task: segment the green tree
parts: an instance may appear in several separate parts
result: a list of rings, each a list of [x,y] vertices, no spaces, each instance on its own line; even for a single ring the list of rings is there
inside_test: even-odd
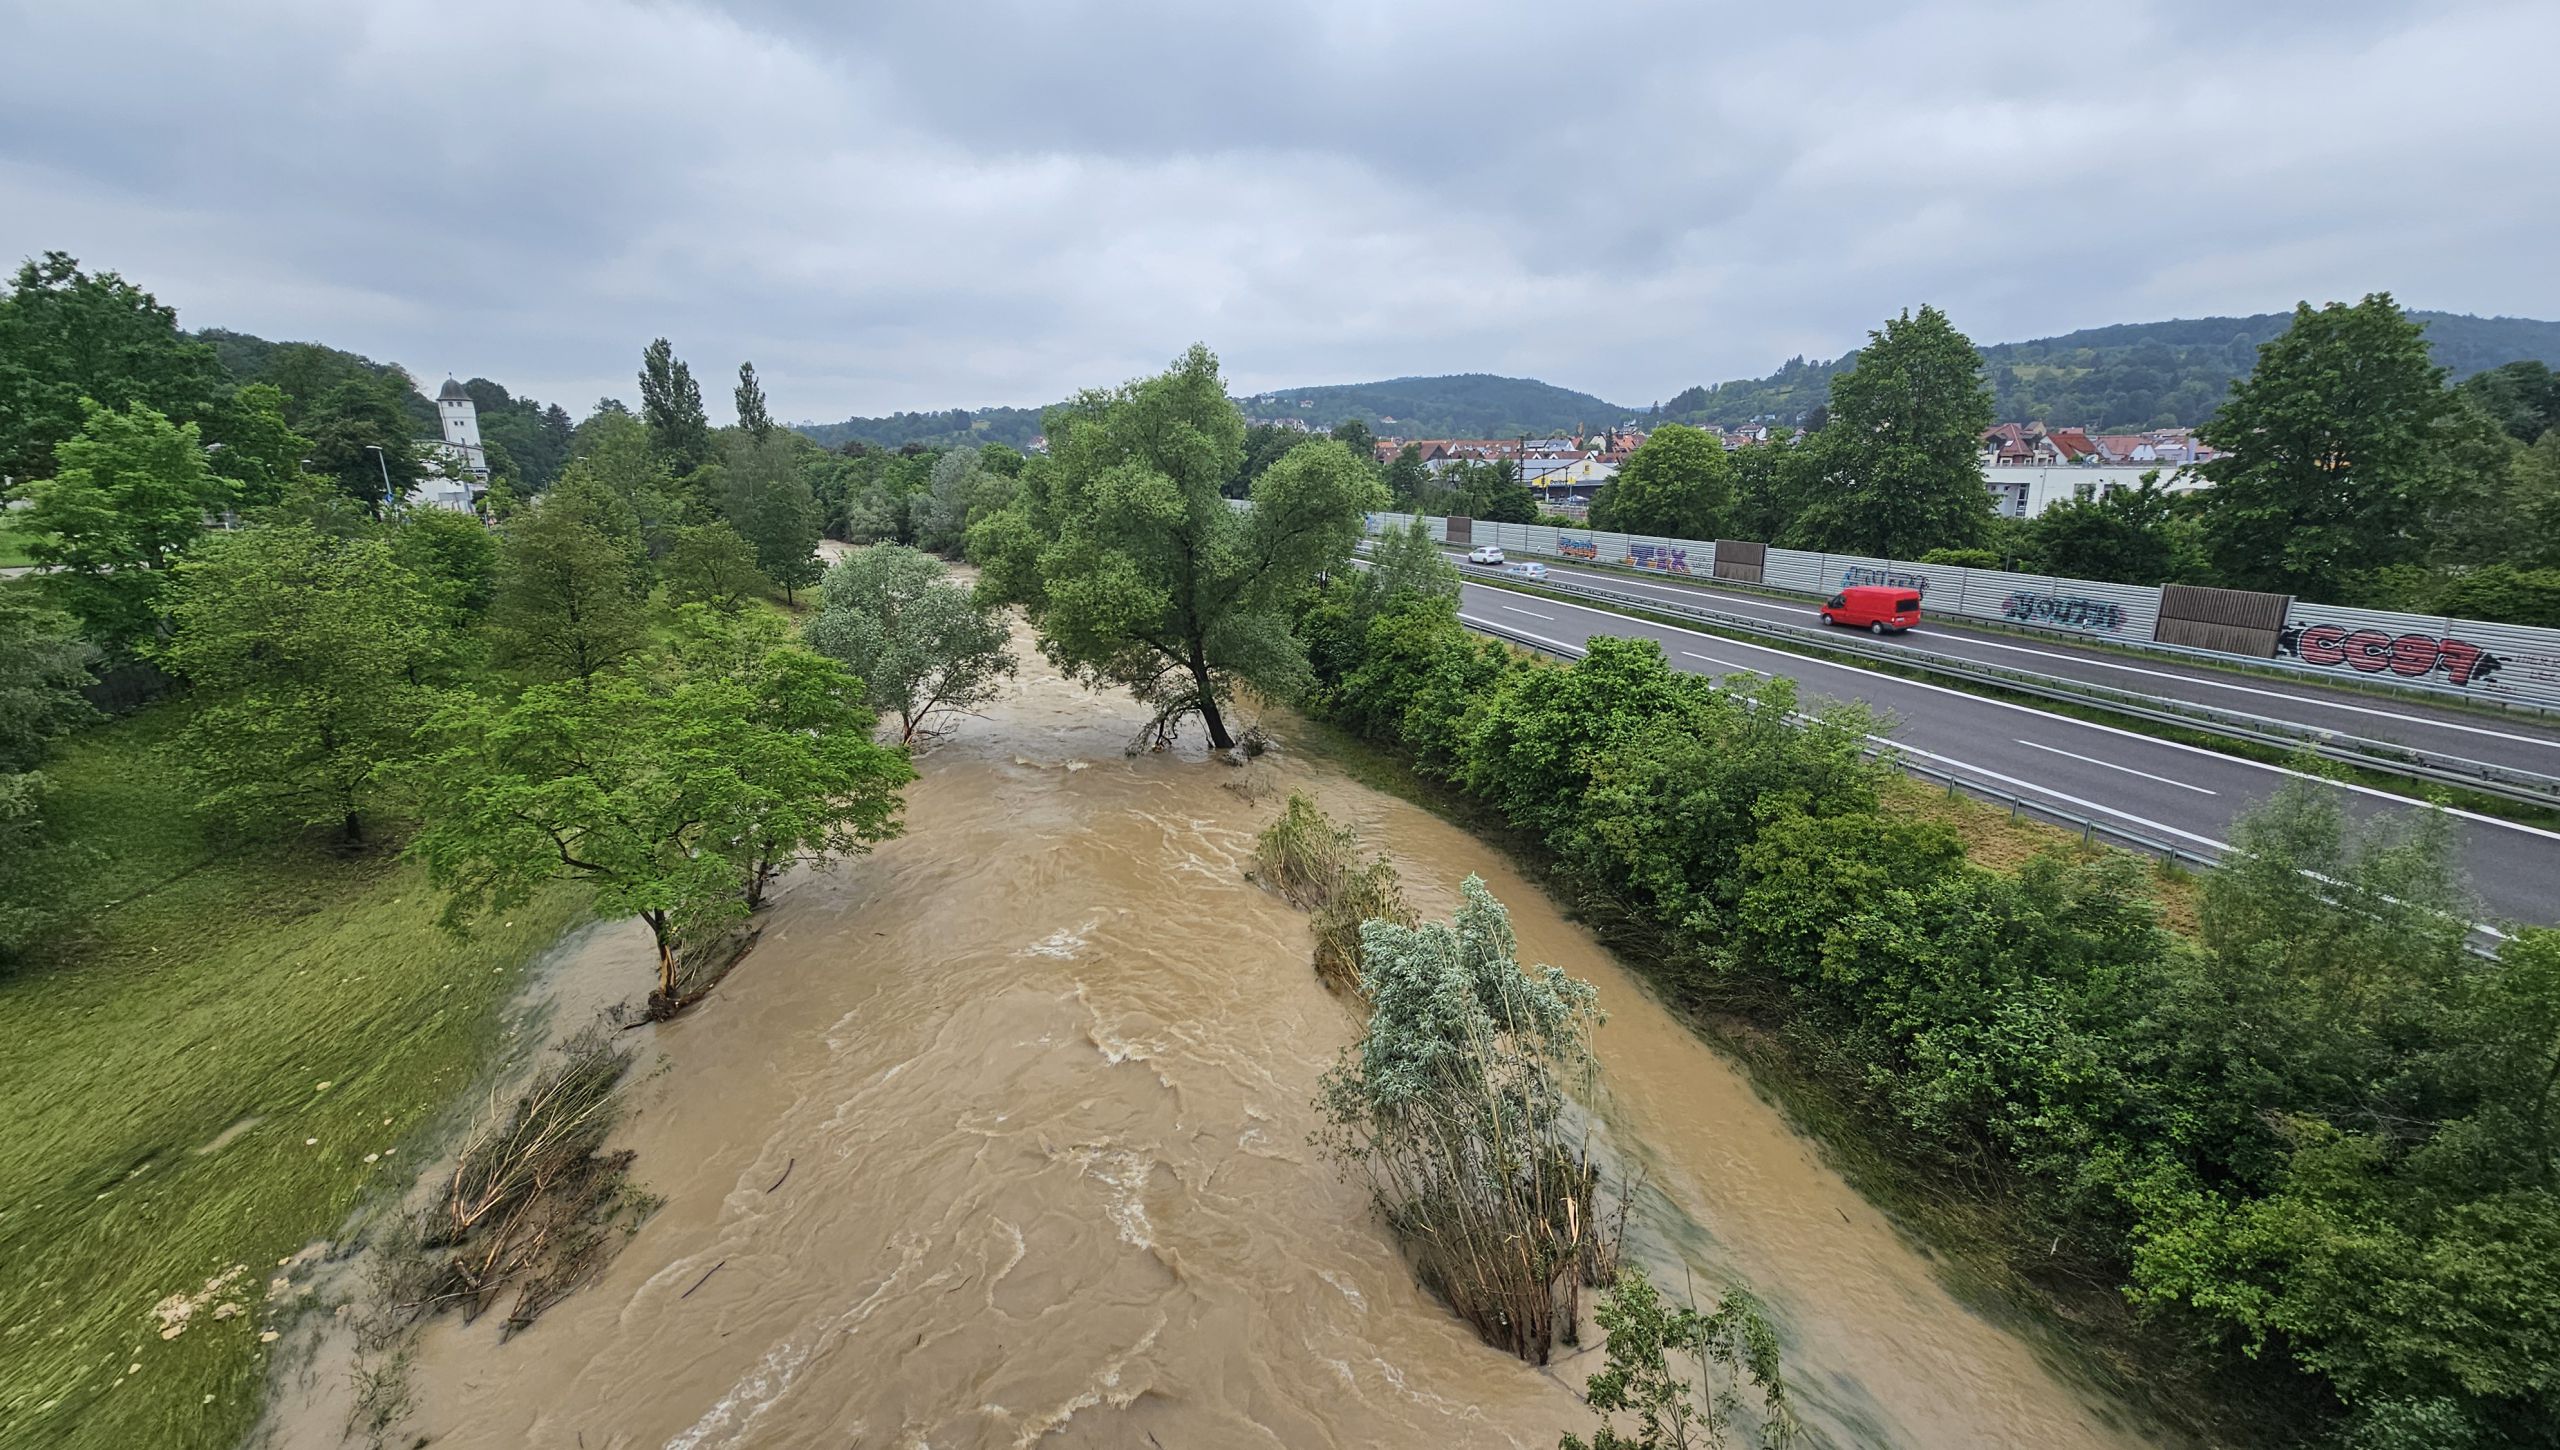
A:
[[[1470,460],[1451,465],[1440,479],[1448,491],[1439,501],[1453,514],[1491,522],[1531,523],[1538,517],[1537,502],[1521,482],[1517,462],[1507,458],[1491,460]]]
[[[1016,670],[1005,622],[996,611],[950,580],[948,568],[928,554],[893,544],[879,544],[850,555],[827,571],[821,612],[807,624],[805,637],[810,647],[845,664],[866,686],[872,705],[899,718],[902,741],[912,741],[934,715],[965,713],[995,698]]]
[[[1221,492],[1238,467],[1244,429],[1208,349],[1196,345],[1165,374],[1081,398],[1048,416],[1052,467],[1026,474],[1021,498],[971,531],[971,555],[984,563],[987,598],[1025,605],[1051,661],[1090,683],[1120,684],[1157,711],[1149,728],[1160,742],[1196,713],[1216,749],[1233,747],[1223,710],[1239,682],[1285,698],[1306,676],[1304,649],[1290,632],[1283,604],[1322,571],[1343,568],[1380,491],[1368,465],[1329,441],[1297,447],[1253,484],[1251,513],[1230,509]]]
[[[1351,418],[1333,427],[1329,436],[1335,441],[1343,444],[1358,459],[1365,463],[1374,462],[1376,437],[1364,421]]]
[[[960,447],[945,454],[933,464],[924,493],[912,512],[917,546],[953,558],[962,552],[970,524],[1008,505],[1015,490],[1014,479],[983,467],[981,450]]]
[[[1737,539],[1770,542],[1785,538],[1802,506],[1802,480],[1817,451],[1810,446],[1775,440],[1739,449],[1730,455],[1735,477],[1735,501],[1728,525]]]
[[[500,557],[499,541],[476,515],[443,508],[425,508],[411,511],[390,531],[391,556],[418,580],[422,589],[441,607],[450,625],[461,628],[486,611],[493,600]]]
[[[587,681],[642,649],[646,635],[646,580],[638,532],[627,505],[603,486],[578,478],[575,467],[561,484],[511,521],[504,537],[489,624],[498,660],[535,679]]]
[[[897,791],[913,775],[901,752],[873,744],[859,684],[833,662],[786,648],[734,657],[728,667],[661,684],[629,669],[601,675],[584,686],[536,685],[513,701],[457,696],[430,722],[421,777],[431,817],[411,848],[451,897],[451,921],[520,903],[547,881],[567,875],[593,884],[601,912],[639,916],[651,929],[659,957],[658,1010],[682,1006],[678,948],[708,928],[747,912],[780,867],[795,859],[823,861],[896,834]]]
[[[110,654],[130,654],[157,630],[160,594],[174,560],[203,536],[207,522],[230,504],[231,484],[211,470],[195,424],[177,424],[146,406],[135,404],[120,412],[92,405],[80,432],[58,445],[54,477],[33,483],[21,527],[32,536],[28,552],[39,563],[55,567],[41,577],[44,590],[77,620],[88,638]]]
[[[1561,1450],[1708,1450],[1728,1444],[1746,1385],[1761,1392],[1759,1443],[1777,1449],[1795,1443],[1799,1432],[1786,1400],[1780,1344],[1754,1296],[1738,1290],[1724,1298],[1713,1313],[1666,1303],[1641,1268],[1623,1269],[1595,1313],[1604,1334],[1606,1367],[1586,1380],[1585,1401],[1604,1421],[1589,1443],[1569,1433],[1560,1440]],[[1612,1418],[1620,1413],[1633,1417],[1634,1434],[1620,1434]]]
[[[752,362],[742,362],[739,372],[739,381],[734,393],[734,397],[739,429],[761,444],[767,440],[774,426],[768,411],[765,397]]]
[[[644,351],[643,367],[640,374],[641,410],[651,448],[676,476],[687,474],[711,460],[711,436],[699,388],[687,364],[674,356],[668,338],[656,338]]]
[[[2093,498],[2082,494],[2049,506],[2030,524],[2030,534],[2043,571],[2068,577],[2136,584],[2156,584],[2176,579],[2179,550],[2171,498],[2153,471],[2146,472],[2137,487],[2109,489]]]
[[[1980,439],[1993,421],[1992,393],[1983,381],[1981,360],[1972,343],[1935,307],[1923,306],[1916,315],[1906,312],[1874,333],[1852,369],[1831,376],[1828,423],[1804,448],[1810,478],[1789,536],[1799,547],[1910,560],[1933,547],[1976,547],[1985,540],[1992,515],[1979,461]]]
[[[378,518],[413,491],[426,473],[415,443],[415,427],[393,386],[368,378],[355,378],[332,386],[305,414],[299,426],[309,437],[311,470],[331,480],[347,497],[365,503]]]
[[[57,447],[87,427],[89,402],[121,413],[140,406],[177,422],[210,425],[230,388],[213,350],[178,330],[175,311],[113,272],[88,273],[68,254],[56,251],[21,264],[0,304],[0,477],[25,482],[53,471]]]
[[[77,635],[75,622],[22,588],[0,588],[0,778],[32,770],[43,761],[54,740],[97,717],[83,695],[97,651]]]
[[[2560,423],[2560,375],[2541,359],[2525,359],[2503,364],[2463,379],[2456,390],[2481,408],[2517,443],[2532,444]]]
[[[1230,498],[1248,498],[1253,483],[1273,464],[1295,447],[1308,440],[1310,435],[1301,430],[1258,422],[1246,429],[1237,470],[1223,491]]]
[[[1357,619],[1363,627],[1379,610],[1405,596],[1457,602],[1463,585],[1460,573],[1431,534],[1429,525],[1417,517],[1402,527],[1390,529],[1378,538],[1368,557],[1368,567],[1358,575],[1361,601],[1357,609]]]
[[[329,825],[348,846],[364,841],[366,817],[378,808],[385,764],[406,755],[428,699],[422,681],[446,654],[433,608],[416,580],[379,539],[338,540],[305,529],[255,529],[209,538],[176,567],[170,591],[171,640],[156,653],[165,665],[194,684],[199,698],[186,727],[184,756],[208,812],[262,833]]]
[[[1654,431],[1627,459],[1616,478],[1601,489],[1589,512],[1593,528],[1710,541],[1723,536],[1735,503],[1734,469],[1721,439],[1686,425],[1668,424]]]
[[[312,456],[313,441],[292,429],[285,416],[285,397],[279,389],[267,384],[248,384],[240,388],[219,408],[218,444],[208,449],[213,470],[231,481],[233,506],[246,510],[279,504],[306,478],[304,460]]]
[[[2261,348],[2257,365],[2199,434],[2227,455],[2202,466],[2214,486],[2204,500],[2203,539],[2217,576],[2233,586],[2335,600],[2359,573],[2418,559],[2428,492],[2443,476],[2436,447],[2454,404],[2417,325],[2387,293],[2374,293],[2356,304],[2298,305],[2290,329]]]
[[[679,527],[659,570],[672,603],[705,603],[725,613],[733,613],[771,586],[759,569],[753,547],[725,522]]]
[[[784,588],[787,602],[794,599],[796,590],[815,582],[824,568],[815,551],[824,525],[824,512],[792,455],[806,443],[776,439],[734,457],[723,485],[722,512],[729,523],[753,548],[759,570],[770,580]]]
[[[1439,490],[1437,482],[1423,459],[1418,445],[1409,443],[1401,448],[1385,468],[1384,481],[1393,507],[1420,512],[1429,512],[1427,505]]]
[[[687,519],[689,500],[662,458],[653,449],[647,427],[627,411],[618,409],[600,411],[579,427],[572,448],[572,459],[555,488],[577,481],[600,486],[622,500],[634,520],[639,536],[652,552],[662,551],[672,539],[672,530]]]

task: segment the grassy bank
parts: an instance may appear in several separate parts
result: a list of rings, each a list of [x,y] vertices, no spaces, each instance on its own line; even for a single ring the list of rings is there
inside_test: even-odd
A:
[[[29,536],[12,530],[6,522],[0,522],[0,569],[31,564],[34,560],[28,552]]]
[[[257,1415],[268,1362],[260,1334],[290,1310],[267,1294],[280,1260],[333,1233],[368,1195],[398,1193],[504,1030],[503,1009],[528,963],[578,916],[574,895],[555,891],[466,941],[437,929],[438,904],[418,869],[383,856],[350,860],[314,851],[224,849],[195,831],[166,753],[180,707],[165,706],[83,738],[47,771],[60,787],[50,809],[66,858],[89,852],[52,884],[64,916],[55,939],[0,975],[0,1015],[11,1031],[0,1083],[0,1263],[0,1446],[217,1446],[235,1443]]]

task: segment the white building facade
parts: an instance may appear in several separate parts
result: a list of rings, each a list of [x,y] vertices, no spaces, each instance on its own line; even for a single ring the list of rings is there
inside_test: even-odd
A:
[[[419,452],[427,470],[412,498],[412,503],[473,513],[491,475],[476,416],[476,406],[463,386],[449,376],[435,398],[442,436],[420,441]]]

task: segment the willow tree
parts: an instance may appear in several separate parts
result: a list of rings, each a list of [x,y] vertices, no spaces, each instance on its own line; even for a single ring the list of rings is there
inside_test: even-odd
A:
[[[1015,502],[970,529],[970,554],[985,567],[981,588],[991,601],[1021,604],[1038,628],[1042,651],[1055,665],[1089,684],[1121,685],[1155,710],[1148,732],[1161,743],[1196,713],[1214,748],[1233,746],[1225,711],[1239,684],[1273,695],[1294,689],[1307,675],[1305,652],[1290,630],[1284,602],[1323,572],[1344,567],[1363,528],[1363,511],[1385,501],[1372,469],[1336,441],[1311,442],[1292,450],[1252,483],[1250,512],[1234,510],[1220,492],[1240,466],[1245,428],[1208,349],[1195,344],[1168,372],[1108,391],[1090,391],[1046,416],[1049,466],[1026,470]]]

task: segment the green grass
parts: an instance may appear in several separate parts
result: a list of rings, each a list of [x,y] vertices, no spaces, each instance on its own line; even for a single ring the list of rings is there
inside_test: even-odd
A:
[[[26,549],[30,541],[27,535],[14,531],[5,523],[0,523],[0,568],[28,565],[34,561]]]
[[[497,1044],[523,968],[579,915],[574,894],[557,890],[464,941],[436,927],[437,903],[418,868],[384,857],[351,860],[296,849],[222,850],[191,827],[167,751],[180,707],[164,706],[85,737],[48,771],[60,788],[50,814],[63,838],[101,853],[51,885],[71,926],[0,977],[0,1014],[11,1043],[0,1063],[0,1307],[0,1446],[110,1447],[236,1444],[260,1410],[269,1352],[257,1336],[291,1311],[265,1297],[279,1260],[337,1232],[363,1202],[403,1190]],[[194,1292],[235,1265],[246,1266],[231,1290],[205,1303],[178,1338],[163,1340],[153,1307],[169,1295]],[[242,1304],[238,1318],[214,1319],[221,1303]]]

